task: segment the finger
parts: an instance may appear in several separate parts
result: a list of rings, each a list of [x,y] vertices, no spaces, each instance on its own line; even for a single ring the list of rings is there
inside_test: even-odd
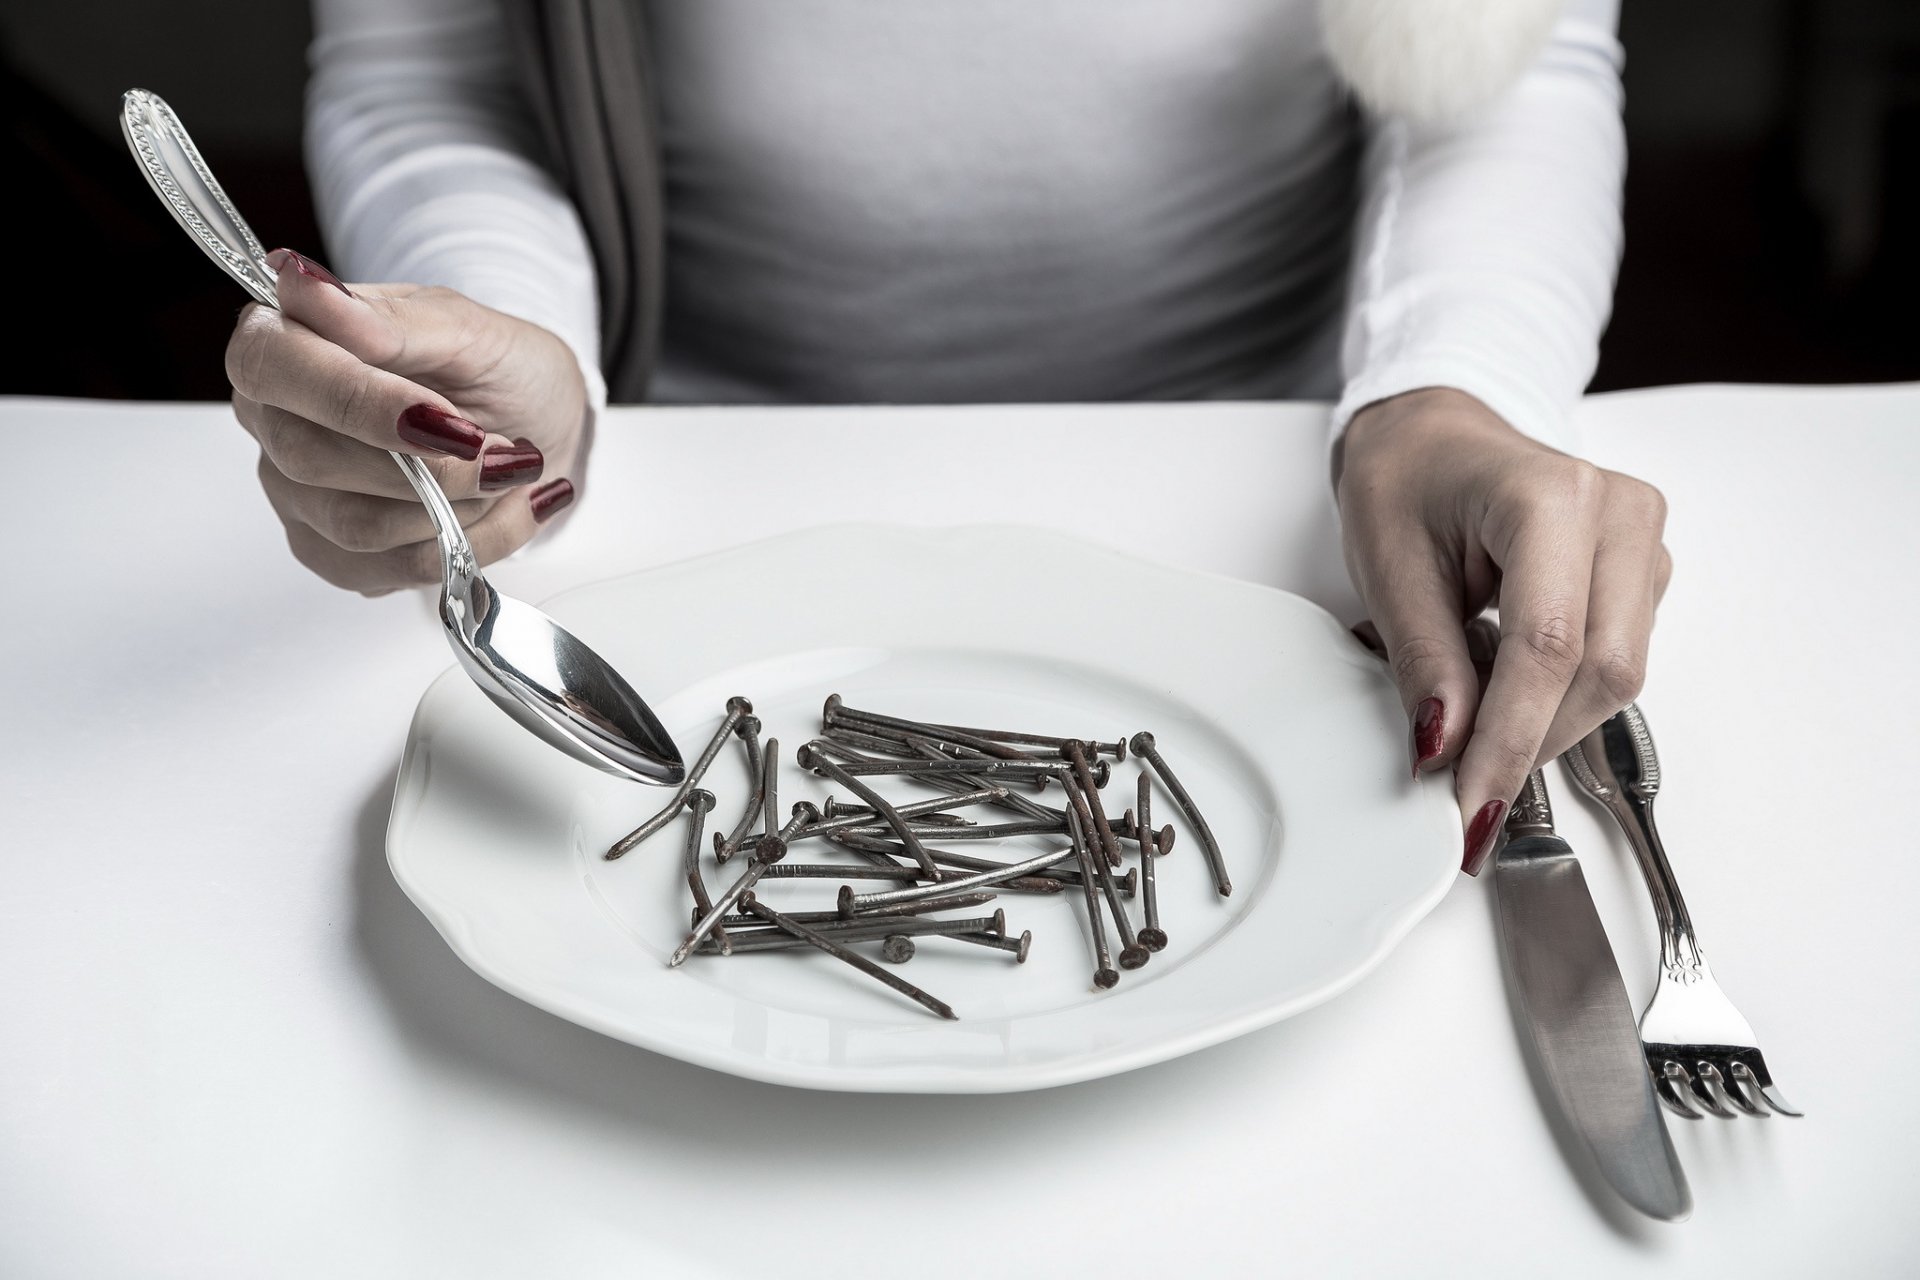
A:
[[[1538,757],[1542,761],[1555,757],[1639,695],[1644,683],[1656,608],[1669,562],[1659,539],[1664,515],[1631,491],[1609,509],[1605,531],[1594,561],[1582,660],[1571,686],[1547,732]]]
[[[256,402],[273,405],[368,445],[426,457],[445,455],[471,461],[478,457],[487,437],[482,428],[460,416],[446,397],[408,379],[366,363],[284,313],[251,303],[244,311],[226,350],[226,372],[234,390]]]
[[[485,323],[496,314],[452,290],[401,284],[347,286],[310,258],[283,247],[265,255],[276,271],[280,303],[286,315],[365,363],[412,379],[430,373],[461,383],[472,381],[501,358],[501,345],[511,339],[503,326]]]
[[[292,521],[286,526],[289,544],[298,560],[330,583],[372,597],[401,589],[438,583],[442,565],[436,541],[424,540],[380,551],[356,552],[343,548],[312,527]],[[490,565],[523,545],[539,527],[571,503],[573,490],[570,482],[561,478],[539,486],[502,495],[481,517],[465,528],[478,562]]]
[[[1538,505],[1533,516],[1517,522],[1508,545],[1489,547],[1504,570],[1500,591],[1501,634],[1498,653],[1467,744],[1458,760],[1457,789],[1465,812],[1470,813],[1462,869],[1476,875],[1492,847],[1505,813],[1533,768],[1546,735],[1581,663],[1597,533],[1597,490],[1584,483],[1554,502]]]
[[[386,449],[372,448],[276,406],[260,404],[235,391],[233,400],[236,417],[283,475],[299,483],[386,498],[415,499],[414,491]],[[472,462],[443,457],[421,459],[450,499],[471,498],[537,482],[546,464],[542,453],[528,440],[510,440],[490,432],[479,458]]]
[[[288,478],[263,454],[258,467],[259,479],[271,504],[286,524],[302,524],[343,550],[362,553],[383,552],[436,538],[436,531],[426,508],[409,494],[406,498],[379,497],[333,488],[308,486]],[[482,520],[494,502],[493,498],[456,501],[451,505],[463,526]]]
[[[1458,570],[1445,551],[1420,529],[1386,533],[1376,547],[1360,551],[1362,589],[1409,719],[1409,758],[1413,777],[1424,769],[1442,767],[1463,745],[1478,702],[1478,687],[1467,651],[1463,626],[1463,588]]]
[[[448,288],[403,284],[336,285],[330,272],[292,250],[280,249],[266,255],[277,267],[280,299],[287,317],[364,363],[429,388],[443,388],[460,401],[462,415],[485,426],[512,422],[512,436],[529,438],[565,466],[570,460],[559,447],[577,434],[582,407],[577,362],[566,344],[550,331],[500,313]],[[549,359],[536,354],[545,345]]]

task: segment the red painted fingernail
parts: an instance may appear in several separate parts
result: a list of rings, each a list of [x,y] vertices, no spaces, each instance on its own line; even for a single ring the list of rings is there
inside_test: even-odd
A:
[[[1412,754],[1412,775],[1417,778],[1424,764],[1438,756],[1443,748],[1445,707],[1438,697],[1427,697],[1419,703],[1412,718],[1411,738]]]
[[[279,248],[266,255],[267,263],[278,271],[290,262],[299,274],[322,281],[337,288],[349,297],[355,297],[343,282],[324,266],[291,249]]]
[[[1473,819],[1466,834],[1462,871],[1471,876],[1477,876],[1491,853],[1501,823],[1508,808],[1508,801],[1494,799],[1482,806]]]
[[[486,449],[480,458],[482,463],[479,488],[484,491],[498,490],[531,483],[539,478],[544,468],[544,456],[538,448],[526,440],[520,439],[508,446],[498,446]]]
[[[574,490],[570,481],[563,478],[541,486],[530,494],[530,505],[536,521],[544,521],[570,504],[574,497]]]
[[[401,413],[397,423],[397,434],[407,443],[470,461],[478,458],[485,442],[485,432],[475,424],[426,403],[420,403],[409,407]]]

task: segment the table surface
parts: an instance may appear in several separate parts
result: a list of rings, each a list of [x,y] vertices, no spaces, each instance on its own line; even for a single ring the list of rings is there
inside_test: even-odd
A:
[[[223,406],[0,400],[0,439],[15,481],[0,522],[7,558],[0,747],[0,1270],[7,1277],[978,1275],[1241,1275],[1912,1275],[1920,1264],[1920,1094],[1905,1071],[1920,1053],[1920,865],[1902,789],[1920,772],[1913,547],[1920,544],[1920,386],[1877,388],[1683,388],[1589,398],[1580,410],[1592,457],[1664,489],[1676,562],[1644,694],[1668,769],[1662,827],[1719,978],[1753,1024],[1801,1120],[1674,1123],[1698,1207],[1684,1226],[1638,1220],[1593,1182],[1536,1093],[1505,994],[1487,883],[1463,880],[1378,969],[1342,998],[1274,1027],[1155,1068],[1081,1085],[1000,1097],[829,1095],[739,1081],[601,1037],[517,1001],[464,968],[390,879],[382,849],[390,786],[414,701],[450,659],[420,595],[366,601],[326,586],[294,564],[253,477],[254,451]],[[503,590],[537,600],[567,587],[818,522],[852,518],[933,524],[1010,521],[1069,529],[1135,552],[1295,590],[1354,620],[1325,483],[1321,405],[615,410],[602,425],[588,492],[564,525],[495,573]],[[1635,997],[1650,990],[1657,944],[1648,904],[1622,843],[1572,800],[1559,806]]]

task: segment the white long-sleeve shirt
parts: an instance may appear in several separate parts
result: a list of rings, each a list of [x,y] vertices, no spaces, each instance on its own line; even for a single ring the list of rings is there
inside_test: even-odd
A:
[[[1139,396],[1336,396],[1335,431],[1363,404],[1419,386],[1456,386],[1535,437],[1570,448],[1565,413],[1592,373],[1620,247],[1619,190],[1624,161],[1613,0],[1573,0],[1536,64],[1487,111],[1448,129],[1356,119],[1320,46],[1312,0],[1019,0],[932,0],[902,7],[847,0],[639,0],[652,38],[667,200],[667,309],[655,397],[672,400],[1121,398]],[[601,402],[592,256],[570,203],[541,165],[494,0],[317,0],[307,150],[334,266],[354,278],[442,283],[555,331],[574,348]]]

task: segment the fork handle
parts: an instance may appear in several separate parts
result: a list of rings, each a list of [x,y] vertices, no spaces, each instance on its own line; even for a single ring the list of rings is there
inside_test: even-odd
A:
[[[1689,912],[1666,855],[1652,812],[1653,797],[1615,794],[1605,802],[1626,836],[1649,890],[1661,935],[1662,967],[1684,982],[1705,963]]]

